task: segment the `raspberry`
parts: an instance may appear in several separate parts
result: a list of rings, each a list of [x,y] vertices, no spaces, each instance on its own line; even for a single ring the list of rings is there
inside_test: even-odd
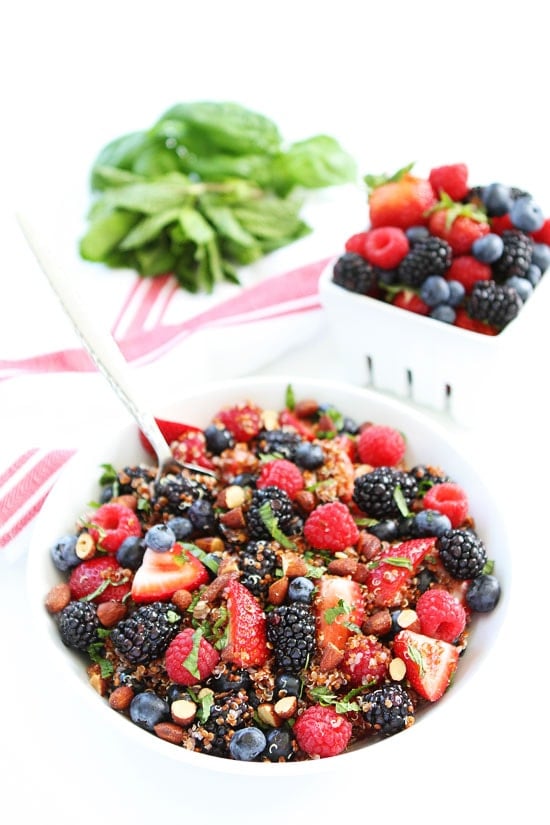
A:
[[[88,529],[91,536],[99,549],[111,553],[115,553],[126,538],[133,536],[141,536],[142,530],[140,522],[133,510],[124,505],[113,503],[107,503],[99,507],[91,519]]]
[[[458,164],[446,165],[434,168],[429,172],[429,180],[436,196],[439,198],[443,190],[453,201],[460,201],[464,199],[468,193],[469,189],[468,182],[468,169],[465,164],[459,163]]]
[[[451,522],[452,528],[457,528],[463,524],[468,514],[469,506],[468,498],[462,487],[453,482],[443,482],[445,483],[435,485],[426,492],[423,501],[425,509],[430,509],[435,510],[447,516]]]
[[[352,726],[345,716],[336,712],[331,706],[314,705],[306,709],[302,715],[298,717],[293,729],[298,745],[308,756],[321,758],[334,756],[343,752],[348,745],[352,732]]]
[[[354,687],[365,685],[376,687],[383,682],[388,672],[388,668],[392,657],[389,649],[373,636],[366,636],[355,634],[348,640],[344,653],[344,657],[341,664],[341,668],[348,682]]]
[[[182,631],[170,642],[165,655],[165,664],[167,673],[170,679],[177,684],[184,685],[195,685],[208,677],[219,662],[220,656],[214,647],[204,638],[200,629],[187,628]]]
[[[359,531],[347,507],[342,502],[336,501],[321,505],[311,512],[304,524],[304,535],[307,541],[312,547],[336,552],[342,550],[356,543],[359,537]]]
[[[386,269],[391,269],[397,266],[409,251],[409,242],[407,237],[402,229],[395,227],[387,226],[373,229],[368,232],[364,245],[364,256],[373,265]]]
[[[357,447],[360,460],[364,463],[373,466],[396,466],[404,457],[406,446],[405,440],[400,432],[393,427],[382,425],[371,425],[362,430],[357,441]]]
[[[345,252],[352,252],[364,257],[365,251],[365,242],[368,234],[367,230],[362,232],[357,233],[349,237],[345,243]]]
[[[234,437],[239,442],[248,442],[258,434],[262,428],[261,410],[256,406],[251,404],[243,403],[223,409],[217,413],[216,418]]]
[[[428,315],[430,308],[415,292],[408,290],[401,290],[395,294],[392,300],[392,304],[397,307],[414,312],[420,315]]]
[[[475,283],[479,281],[486,281],[492,279],[492,271],[490,265],[480,262],[470,255],[461,255],[454,258],[446,274],[447,280],[455,280],[462,284],[467,294],[470,293]]]
[[[269,486],[275,486],[283,490],[292,500],[304,487],[304,480],[300,471],[296,465],[285,459],[277,459],[265,464],[262,468],[256,482],[256,487],[260,489]]]
[[[202,432],[196,433],[186,433],[179,439],[172,443],[172,451],[175,458],[182,463],[192,463],[208,469],[213,469],[214,465],[206,455],[206,438]]]
[[[97,604],[112,600],[121,602],[131,589],[131,582],[127,571],[111,556],[97,556],[80,564],[74,568],[68,581],[72,599],[76,600],[84,598]],[[96,594],[91,599],[92,594]]]
[[[447,591],[439,588],[425,591],[419,598],[416,605],[416,611],[421,627],[421,633],[427,636],[451,643],[455,641],[463,631],[466,625],[466,613],[463,606]]]

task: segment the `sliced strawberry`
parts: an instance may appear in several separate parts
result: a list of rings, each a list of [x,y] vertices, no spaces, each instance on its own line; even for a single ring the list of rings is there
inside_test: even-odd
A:
[[[175,543],[171,550],[164,552],[157,552],[148,547],[145,551],[142,564],[135,573],[131,593],[133,599],[137,602],[149,602],[168,599],[179,589],[193,591],[201,585],[209,582],[209,572],[202,562],[180,543]]]
[[[279,424],[281,428],[290,427],[293,429],[303,438],[307,440],[313,440],[315,433],[312,427],[305,421],[301,419],[288,409],[285,409],[279,413]]]
[[[113,556],[96,556],[83,562],[73,569],[68,582],[71,594],[73,600],[85,599],[97,604],[109,601],[122,601],[131,590],[131,577],[128,571],[121,566]]]
[[[174,441],[180,440],[188,433],[202,432],[199,428],[189,425],[163,419],[154,418],[161,432],[168,444],[170,444]],[[139,429],[139,438],[144,448],[149,452],[151,456],[155,457],[155,451],[143,432]]]
[[[349,637],[361,626],[365,617],[365,607],[362,589],[358,583],[349,579],[337,576],[325,576],[319,580],[314,604],[317,632],[317,643],[320,650],[324,650],[328,645],[333,645],[340,650],[343,650]]]
[[[100,506],[91,518],[87,529],[99,550],[111,553],[115,553],[126,538],[131,537],[139,537],[142,533],[142,528],[139,519],[131,508],[119,503],[110,502]]]
[[[236,579],[231,579],[227,591],[228,595],[227,604],[229,616],[229,627],[228,644],[222,654],[223,661],[229,661],[240,667],[258,667],[263,665],[271,653],[267,646],[265,614],[259,602],[249,590]]]
[[[393,640],[393,655],[405,661],[407,677],[412,688],[421,696],[431,702],[438,701],[447,689],[456,669],[459,656],[459,649],[447,642],[407,630],[402,630]]]
[[[397,544],[385,546],[380,555],[373,560],[376,565],[369,572],[366,583],[366,587],[373,600],[373,604],[380,607],[396,607],[400,605],[403,590],[417,571],[422,561],[429,553],[435,550],[436,537],[413,539]]]

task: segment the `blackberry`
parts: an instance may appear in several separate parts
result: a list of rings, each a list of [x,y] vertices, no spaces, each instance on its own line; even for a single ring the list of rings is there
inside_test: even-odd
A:
[[[153,504],[158,508],[173,515],[179,515],[186,514],[192,504],[200,498],[209,496],[207,488],[199,482],[181,474],[168,474],[161,477],[155,485]]]
[[[508,278],[514,276],[526,276],[532,261],[534,247],[533,242],[529,236],[520,230],[505,230],[501,236],[504,248],[501,257],[491,265],[494,280],[498,283],[502,283]]]
[[[277,669],[292,674],[297,674],[304,668],[315,647],[315,619],[310,606],[300,603],[294,603],[287,605],[280,605],[267,614],[267,639],[273,646]]]
[[[240,582],[255,595],[260,598],[265,595],[269,586],[273,580],[277,561],[277,557],[271,544],[265,540],[255,540],[249,542],[237,551],[237,563],[241,573]]]
[[[82,651],[86,651],[90,644],[97,640],[97,630],[99,626],[99,622],[95,605],[90,602],[72,601],[58,614],[58,627],[62,642],[68,647]]]
[[[356,478],[354,484],[353,500],[362,511],[372,518],[380,519],[399,518],[402,514],[398,504],[400,492],[408,507],[417,496],[418,492],[418,486],[415,478],[409,474],[391,467],[377,467],[370,472]]]
[[[415,465],[408,473],[416,480],[418,487],[418,497],[421,498],[430,488],[436,484],[448,482],[452,480],[439,468],[425,465]]]
[[[160,602],[153,602],[138,608],[130,615],[118,623],[111,632],[111,640],[118,653],[128,661],[134,664],[140,664],[147,663],[163,655],[171,640],[178,634],[181,616],[173,604]]]
[[[339,257],[333,268],[333,282],[338,285],[350,291],[361,294],[367,294],[375,283],[375,277],[373,266],[360,255],[353,252],[348,252]]]
[[[499,329],[503,328],[518,315],[523,303],[517,291],[512,287],[491,281],[476,281],[466,304],[467,313],[473,319],[486,322],[492,326]]]
[[[439,537],[436,544],[441,562],[453,578],[461,580],[474,579],[481,573],[487,561],[486,549],[480,538],[471,531],[459,529],[453,529],[447,531]]]
[[[249,534],[252,539],[265,539],[270,540],[272,536],[266,522],[272,518],[278,529],[288,535],[293,528],[293,523],[295,516],[290,498],[284,491],[273,485],[253,491],[250,506],[246,514],[246,518]],[[265,513],[261,506],[269,502],[270,513],[267,513],[268,519],[264,519]]]
[[[361,704],[362,714],[368,728],[374,733],[378,733],[384,736],[391,736],[412,725],[415,721],[414,706],[409,695],[400,684],[387,684],[365,696]]]
[[[253,723],[254,709],[250,704],[248,694],[244,691],[240,690],[223,694],[214,701],[210,708],[209,715],[206,721],[193,725],[191,732],[197,750],[221,757],[228,757],[229,751],[229,743],[235,731]]]
[[[298,434],[289,430],[279,429],[273,430],[262,430],[259,434],[256,441],[256,452],[260,455],[276,455],[282,458],[293,461],[295,453],[302,441]]]
[[[397,281],[405,286],[416,287],[421,285],[429,275],[443,275],[450,266],[452,259],[452,251],[450,245],[445,241],[434,236],[430,236],[425,240],[420,241],[414,245],[398,266],[397,273]]]
[[[143,485],[148,485],[154,480],[156,473],[152,468],[140,465],[126,467],[118,473],[115,485],[118,488],[114,494],[115,495],[131,494],[139,490]]]

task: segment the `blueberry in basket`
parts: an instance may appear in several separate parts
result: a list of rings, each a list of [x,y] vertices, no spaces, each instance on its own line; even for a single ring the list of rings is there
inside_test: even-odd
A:
[[[358,744],[371,745],[406,730],[446,694],[467,653],[477,614],[492,612],[502,596],[499,578],[474,521],[467,491],[441,467],[406,462],[407,436],[389,423],[356,420],[324,400],[296,399],[291,385],[279,410],[247,400],[222,406],[203,430],[184,432],[171,445],[175,454],[216,472],[209,475],[185,470],[155,479],[154,467],[139,464],[117,468],[104,463],[95,506],[84,502],[73,533],[65,533],[50,547],[50,559],[59,579],[44,601],[64,645],[80,657],[89,681],[111,708],[145,732],[185,751],[244,762],[301,762],[343,754]],[[212,439],[213,427],[225,437]]]
[[[467,164],[456,163],[432,168],[426,178],[414,174],[412,164],[401,169],[393,176],[367,175],[369,228],[351,235],[345,243],[345,250],[334,265],[332,281],[343,288],[443,322],[486,335],[497,335],[517,317],[550,265],[550,220],[532,195],[517,187],[501,184],[471,185]]]

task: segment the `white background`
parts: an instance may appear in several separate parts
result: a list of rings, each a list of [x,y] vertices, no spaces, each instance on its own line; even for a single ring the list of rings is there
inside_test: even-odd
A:
[[[10,337],[27,327],[31,335],[46,319],[31,291],[24,303],[10,304],[10,283],[26,276],[12,231],[13,205],[84,185],[89,164],[103,144],[122,133],[147,127],[175,101],[231,99],[272,116],[290,141],[324,131],[340,139],[367,172],[393,171],[413,159],[423,166],[466,161],[476,182],[504,181],[548,196],[548,31],[536,2],[286,2],[103,2],[18,2],[4,3],[0,15],[0,72],[2,81],[0,149],[1,265],[0,334],[1,356],[10,357]],[[33,634],[25,619],[23,560],[1,572],[14,586],[4,587],[0,611],[3,652],[0,668],[0,817],[12,806],[16,822],[30,816],[58,822],[152,822],[259,823],[359,821],[425,822],[494,821],[519,815],[531,824],[546,821],[539,748],[545,746],[548,664],[541,607],[545,569],[544,488],[548,451],[545,433],[531,422],[544,422],[545,360],[535,349],[531,357],[540,364],[540,385],[532,387],[534,400],[513,397],[513,370],[522,371],[522,362],[513,365],[509,402],[498,421],[480,421],[503,490],[507,492],[517,535],[517,550],[527,589],[521,615],[512,616],[510,658],[500,658],[501,670],[481,683],[476,729],[467,724],[429,752],[347,776],[337,772],[285,782],[245,782],[213,773],[203,776],[111,741],[79,713],[73,697],[66,696],[66,714],[58,714],[65,685],[53,678],[33,645]],[[308,348],[265,368],[331,374],[330,359],[322,364]],[[9,395],[0,413],[9,421]]]

